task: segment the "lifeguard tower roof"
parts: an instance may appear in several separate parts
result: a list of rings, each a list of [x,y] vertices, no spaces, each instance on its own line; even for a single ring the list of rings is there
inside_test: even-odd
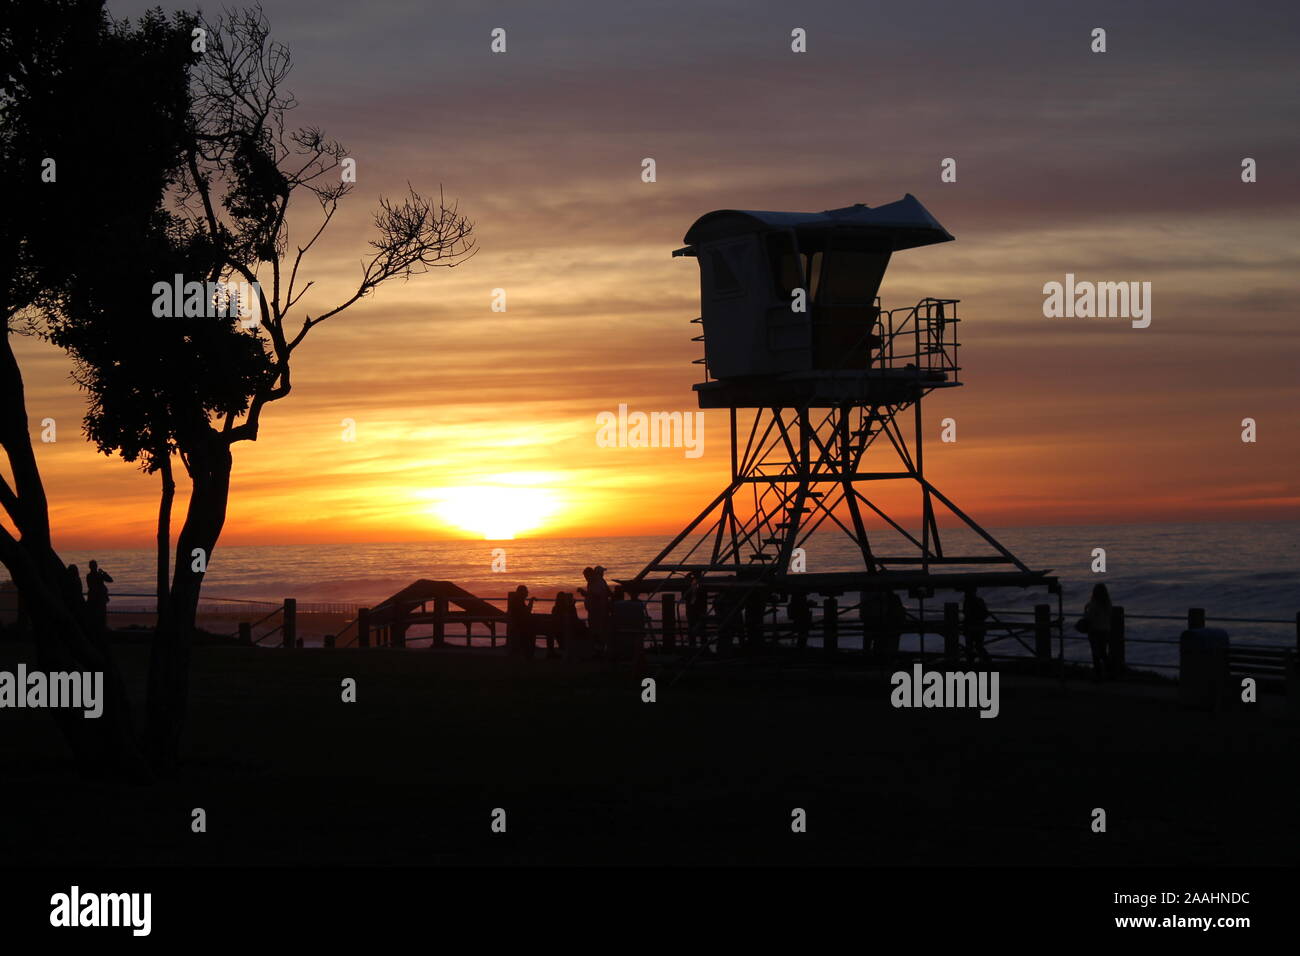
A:
[[[893,251],[950,241],[954,238],[910,192],[903,199],[873,208],[862,203],[817,213],[738,210],[718,210],[704,214],[690,227],[683,240],[692,246],[743,233],[793,229],[799,232],[850,228],[889,239]],[[688,248],[675,251],[674,255],[690,255],[694,251]]]

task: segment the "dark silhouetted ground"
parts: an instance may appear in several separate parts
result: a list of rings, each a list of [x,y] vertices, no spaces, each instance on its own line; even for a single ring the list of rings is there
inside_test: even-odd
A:
[[[1276,696],[1254,709],[1211,713],[1181,711],[1172,684],[1095,685],[1006,676],[998,719],[979,719],[974,712],[894,710],[884,674],[701,663],[673,687],[661,678],[657,704],[641,703],[640,671],[424,650],[266,650],[211,646],[195,648],[188,764],[180,778],[148,788],[81,783],[48,713],[0,711],[0,756],[4,769],[0,853],[8,864],[116,863],[516,863],[1215,864],[1294,863],[1299,832],[1294,768],[1299,725]],[[146,647],[119,647],[136,695],[142,692]],[[32,658],[30,646],[2,644],[0,669]],[[1094,835],[1088,826],[1095,806],[1108,812],[1108,833]],[[507,810],[507,834],[490,833],[490,813],[496,806]],[[340,702],[340,680],[357,679],[358,703]],[[191,809],[206,809],[208,833],[191,833]],[[807,810],[808,833],[790,832],[791,810]]]

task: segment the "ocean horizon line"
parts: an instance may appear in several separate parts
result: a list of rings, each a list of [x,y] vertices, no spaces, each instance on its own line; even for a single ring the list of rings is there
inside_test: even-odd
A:
[[[282,541],[274,543],[218,543],[218,548],[295,548],[356,546],[361,547],[427,545],[507,544],[555,541],[607,540],[663,538],[666,542],[682,530],[678,527],[671,531],[612,534],[520,535],[513,538],[438,537],[398,540]],[[1236,520],[1209,519],[1132,522],[1092,522],[1037,524],[998,524],[985,526],[991,533],[1006,530],[1051,531],[1055,529],[1076,530],[1083,528],[1122,529],[1128,531],[1139,529],[1195,526],[1200,527],[1237,527],[1247,525],[1300,525],[1300,515],[1285,519],[1252,518]],[[140,545],[118,545],[59,543],[55,551],[83,552],[91,550],[116,551],[154,551],[154,541],[147,540]],[[940,531],[959,531],[966,526],[960,522],[940,524]],[[823,533],[834,534],[834,530],[826,529]]]

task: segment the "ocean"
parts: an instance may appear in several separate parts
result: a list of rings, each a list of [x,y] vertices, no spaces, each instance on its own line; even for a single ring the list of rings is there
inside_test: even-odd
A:
[[[1233,639],[1295,645],[1295,616],[1300,607],[1300,522],[1277,523],[1207,523],[990,529],[995,536],[1032,569],[1050,569],[1061,578],[1067,622],[1078,616],[1095,581],[1106,581],[1115,604],[1126,608],[1129,637],[1177,638],[1183,626],[1177,621],[1142,621],[1137,615],[1185,616],[1189,607],[1204,607],[1209,619],[1240,617],[1277,619],[1289,625],[1223,624]],[[418,578],[450,580],[483,597],[501,597],[522,582],[537,596],[581,587],[584,566],[603,564],[610,580],[634,575],[668,542],[666,537],[529,538],[510,541],[431,541],[427,543],[218,547],[209,565],[204,599],[325,602],[372,606]],[[149,550],[64,551],[63,558],[85,570],[92,557],[113,576],[114,609],[151,605],[154,554]],[[853,570],[857,552],[841,535],[819,534],[807,546],[807,571]],[[1132,661],[1176,659],[1176,648],[1134,646],[1129,655]],[[990,607],[1025,607],[1013,590],[991,595]],[[1094,548],[1105,548],[1107,569],[1103,575],[1091,572]],[[948,554],[961,544],[957,530],[943,530]],[[493,572],[494,549],[504,549],[505,572]],[[1076,641],[1080,648],[1067,657],[1087,657],[1086,642]]]

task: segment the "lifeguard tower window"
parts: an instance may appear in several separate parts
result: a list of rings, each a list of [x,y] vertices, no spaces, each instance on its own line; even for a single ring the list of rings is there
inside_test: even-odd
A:
[[[709,251],[709,260],[711,272],[711,287],[715,298],[725,298],[738,295],[742,292],[741,283],[722,251],[717,249]]]
[[[767,236],[767,244],[772,274],[775,280],[776,292],[785,299],[789,299],[796,289],[803,287],[808,258],[796,251],[793,238],[789,233],[780,233]]]
[[[824,300],[836,304],[873,306],[890,256],[889,249],[873,248],[867,243],[846,243],[841,241],[832,246],[827,257],[822,291]]]
[[[814,345],[815,367],[823,369],[870,367],[873,353],[882,343],[876,328],[880,312],[875,300],[892,251],[887,244],[866,240],[835,237],[824,255],[814,254],[814,260],[825,259],[821,271],[821,281],[814,296]]]

